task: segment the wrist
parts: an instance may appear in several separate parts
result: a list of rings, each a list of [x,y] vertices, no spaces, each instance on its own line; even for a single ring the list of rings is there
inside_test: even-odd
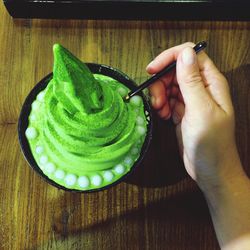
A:
[[[237,149],[235,148],[223,158],[222,159],[215,168],[216,170],[216,174],[215,172],[211,178],[207,177],[206,180],[198,181],[198,184],[200,188],[206,196],[208,196],[227,192],[228,189],[233,188],[238,188],[240,183],[247,180],[248,182],[248,178],[245,173],[242,167],[240,159],[238,153]]]
[[[238,196],[246,190],[250,188],[250,183],[249,179],[243,170],[242,171],[238,171],[234,176],[226,177],[221,178],[217,183],[217,185],[203,187],[201,189],[207,200],[210,204],[217,203],[227,197],[231,197],[232,198]]]
[[[249,179],[240,166],[238,167],[241,171],[236,172],[234,177],[230,176],[230,178],[223,178],[216,188],[215,186],[209,188],[204,191],[204,193],[212,219],[215,229],[218,240],[220,245],[222,249],[249,249],[245,246],[249,246],[250,240],[249,209],[250,205],[249,201],[250,183]]]
[[[235,199],[233,198],[239,196],[247,190],[249,191],[250,185],[250,181],[243,169],[239,159],[239,161],[234,161],[232,160],[231,164],[236,164],[227,168],[231,171],[227,171],[223,173],[218,174],[217,179],[199,186],[200,187],[205,196],[207,200],[210,204],[217,204],[223,200],[224,199]],[[226,166],[221,166],[224,167],[226,170]]]

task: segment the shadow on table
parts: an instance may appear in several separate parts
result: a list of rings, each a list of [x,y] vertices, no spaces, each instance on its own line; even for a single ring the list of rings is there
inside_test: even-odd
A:
[[[99,220],[83,227],[81,225],[82,217],[73,216],[62,210],[55,214],[53,229],[53,241],[43,243],[39,246],[35,246],[35,249],[47,249],[46,246],[56,247],[56,249],[65,249],[70,246],[70,249],[83,249],[87,250],[98,249],[125,249],[129,247],[132,249],[163,249],[219,249],[208,212],[206,203],[200,191],[196,189],[188,192],[177,195],[168,199],[160,200],[138,208],[110,218]]]
[[[179,154],[177,141],[176,137],[174,124],[171,120],[165,121],[161,119],[154,112],[153,117],[153,138],[149,149],[144,159],[140,165],[131,173],[124,182],[133,184],[144,187],[162,187],[174,184],[181,180],[187,176],[184,166]]]
[[[224,73],[229,82],[231,95],[235,112],[236,134],[236,140],[242,164],[245,170],[250,178],[250,158],[249,154],[250,142],[250,131],[249,127],[250,115],[250,104],[249,100],[250,92],[250,82],[249,78],[250,74],[250,64],[246,64],[239,67],[228,72]]]
[[[154,114],[154,118],[153,139],[149,150],[140,166],[138,166],[135,170],[125,181],[126,182],[145,187],[161,187],[170,185],[178,182],[187,176],[183,163],[179,155],[174,126],[172,121],[163,121]],[[249,77],[250,73],[250,64],[242,65],[242,66],[225,73],[224,74],[227,78],[229,82],[231,94],[235,111],[236,129],[236,139],[241,159],[246,172],[250,177],[250,159],[249,155],[250,135],[249,125],[250,115],[249,111],[250,109],[249,103],[250,87]]]

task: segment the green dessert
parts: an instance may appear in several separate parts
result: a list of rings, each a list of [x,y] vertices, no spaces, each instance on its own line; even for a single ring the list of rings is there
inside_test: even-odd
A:
[[[127,103],[122,98],[130,91],[125,85],[110,77],[99,74],[92,74],[86,65],[59,44],[53,46],[54,58],[53,78],[49,82],[46,88],[38,94],[31,106],[31,111],[29,117],[29,124],[25,133],[29,143],[32,154],[38,166],[48,178],[60,185],[69,189],[82,190],[90,190],[102,188],[115,182],[128,172],[140,155],[147,131],[147,121],[144,112],[144,105],[141,96],[135,96]]]

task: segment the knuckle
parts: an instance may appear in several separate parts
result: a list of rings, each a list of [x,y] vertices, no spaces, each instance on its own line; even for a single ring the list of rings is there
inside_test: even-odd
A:
[[[197,83],[201,83],[202,82],[202,78],[201,75],[195,73],[193,74],[188,74],[185,78],[184,80],[183,78],[184,83],[190,86],[191,87],[193,87],[197,85]]]

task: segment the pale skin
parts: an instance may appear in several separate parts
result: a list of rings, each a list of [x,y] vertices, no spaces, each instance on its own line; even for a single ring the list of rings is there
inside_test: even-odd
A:
[[[197,183],[206,198],[217,236],[221,249],[229,249],[250,250],[250,181],[242,168],[235,141],[235,131],[234,111],[230,95],[228,83],[225,77],[221,74],[207,54],[203,51],[196,55],[193,50],[194,43],[186,43],[181,45],[171,48],[163,52],[158,56],[148,65],[146,70],[150,74],[156,73],[175,60],[177,61],[176,71],[165,76],[150,87],[151,101],[153,106],[157,111],[160,117],[164,119],[172,119],[176,127],[176,133],[179,145],[179,150],[184,162],[185,167],[188,173]]]

